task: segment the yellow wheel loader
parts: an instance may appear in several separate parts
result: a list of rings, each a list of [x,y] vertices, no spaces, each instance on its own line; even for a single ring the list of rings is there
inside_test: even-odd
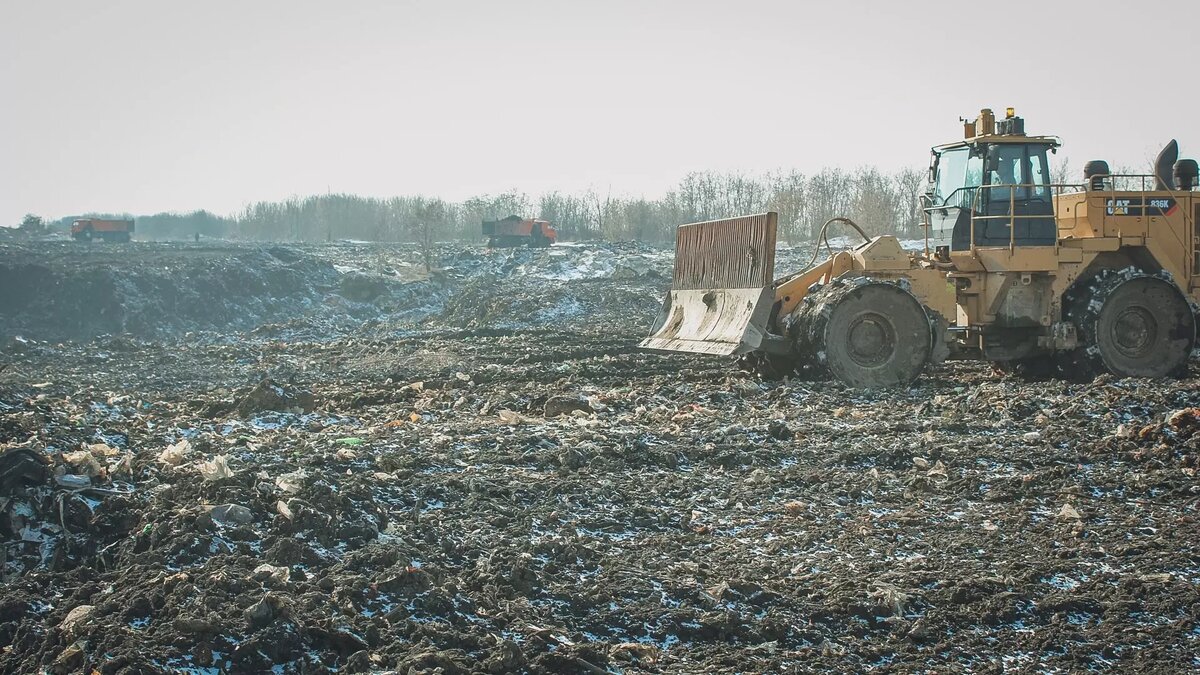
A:
[[[1160,154],[1152,175],[1113,175],[1103,160],[1086,164],[1083,184],[1052,184],[1048,157],[1060,144],[1058,137],[1025,135],[1023,119],[1010,108],[1001,120],[987,108],[965,126],[964,139],[933,148],[927,188],[922,198],[924,251],[906,251],[894,236],[868,237],[846,218],[833,219],[822,228],[817,245],[836,220],[855,228],[864,243],[818,262],[816,252],[808,268],[776,279],[774,268],[777,216],[772,213],[685,225],[678,228],[672,288],[643,349],[738,356],[780,376],[799,368],[822,368],[850,386],[872,388],[908,385],[930,364],[950,358],[987,360],[1006,370],[1053,370],[1076,379],[1109,372],[1119,376],[1158,377],[1183,373],[1196,342],[1197,302],[1200,298],[1200,201],[1195,160],[1180,159],[1174,140]]]

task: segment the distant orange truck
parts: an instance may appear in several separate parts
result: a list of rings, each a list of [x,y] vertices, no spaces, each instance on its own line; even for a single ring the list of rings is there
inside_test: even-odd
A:
[[[136,226],[133,220],[75,219],[71,228],[72,237],[77,240],[85,240],[89,241],[96,237],[105,241],[122,242],[129,242]]]
[[[522,219],[518,216],[513,215],[499,220],[482,222],[482,234],[489,237],[488,247],[512,247],[526,245],[533,247],[549,247],[557,241],[557,232],[548,221],[539,219]]]

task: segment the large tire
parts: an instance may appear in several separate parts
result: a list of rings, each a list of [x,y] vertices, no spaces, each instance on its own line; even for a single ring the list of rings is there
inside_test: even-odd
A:
[[[1065,305],[1079,333],[1081,348],[1072,353],[1071,364],[1078,376],[1088,379],[1106,371],[1120,377],[1162,377],[1183,374],[1196,340],[1196,319],[1188,302],[1167,276],[1149,274],[1134,267],[1119,271],[1107,270],[1071,292]]]
[[[932,344],[932,330],[929,318],[919,301],[906,289],[897,284],[863,278],[836,281],[809,295],[791,320],[798,355],[814,355],[818,365],[829,370],[836,378],[850,386],[873,389],[906,386],[919,376],[930,359]]]

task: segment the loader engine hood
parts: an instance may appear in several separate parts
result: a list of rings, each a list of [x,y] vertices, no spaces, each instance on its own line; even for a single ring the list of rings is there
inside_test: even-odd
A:
[[[739,354],[757,350],[764,341],[774,299],[774,262],[777,221],[775,212],[679,226],[677,235],[672,288],[665,299],[650,336],[640,343],[639,347],[657,351],[686,352],[722,355]]]

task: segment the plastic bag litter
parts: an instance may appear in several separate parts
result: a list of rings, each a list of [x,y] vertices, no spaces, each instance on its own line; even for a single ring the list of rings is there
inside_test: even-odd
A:
[[[205,481],[216,481],[231,477],[235,475],[228,465],[228,458],[224,455],[217,455],[210,461],[204,461],[197,463],[198,470]]]
[[[185,439],[166,447],[157,457],[158,461],[173,467],[178,466],[186,460],[187,455],[191,453],[192,448],[189,440]]]
[[[512,425],[518,425],[523,423],[526,419],[521,415],[513,411],[506,409],[501,409],[498,413],[498,417],[502,423]]]
[[[290,571],[289,567],[275,566],[268,564],[261,564],[253,570],[253,574],[256,579],[263,580],[271,578],[279,582],[287,582],[290,577]]]
[[[1082,520],[1082,516],[1070,503],[1064,503],[1058,514],[1059,519],[1066,520],[1076,520],[1074,521]]]
[[[104,443],[87,444],[86,449],[96,457],[112,457],[121,454],[121,450]]]
[[[253,515],[250,509],[244,506],[237,504],[221,504],[223,505],[214,506],[209,509],[209,513],[214,521],[225,523],[242,524],[247,524],[253,521]]]
[[[279,475],[275,480],[276,486],[282,491],[287,494],[294,494],[299,492],[303,486],[303,479],[307,477],[307,473],[301,469],[295,471]]]
[[[70,489],[80,489],[90,487],[91,483],[91,479],[85,475],[80,475],[67,474],[54,477],[55,481],[59,486]]]
[[[89,450],[80,450],[62,454],[64,461],[83,474],[89,476],[97,476],[102,472],[103,468]]]

